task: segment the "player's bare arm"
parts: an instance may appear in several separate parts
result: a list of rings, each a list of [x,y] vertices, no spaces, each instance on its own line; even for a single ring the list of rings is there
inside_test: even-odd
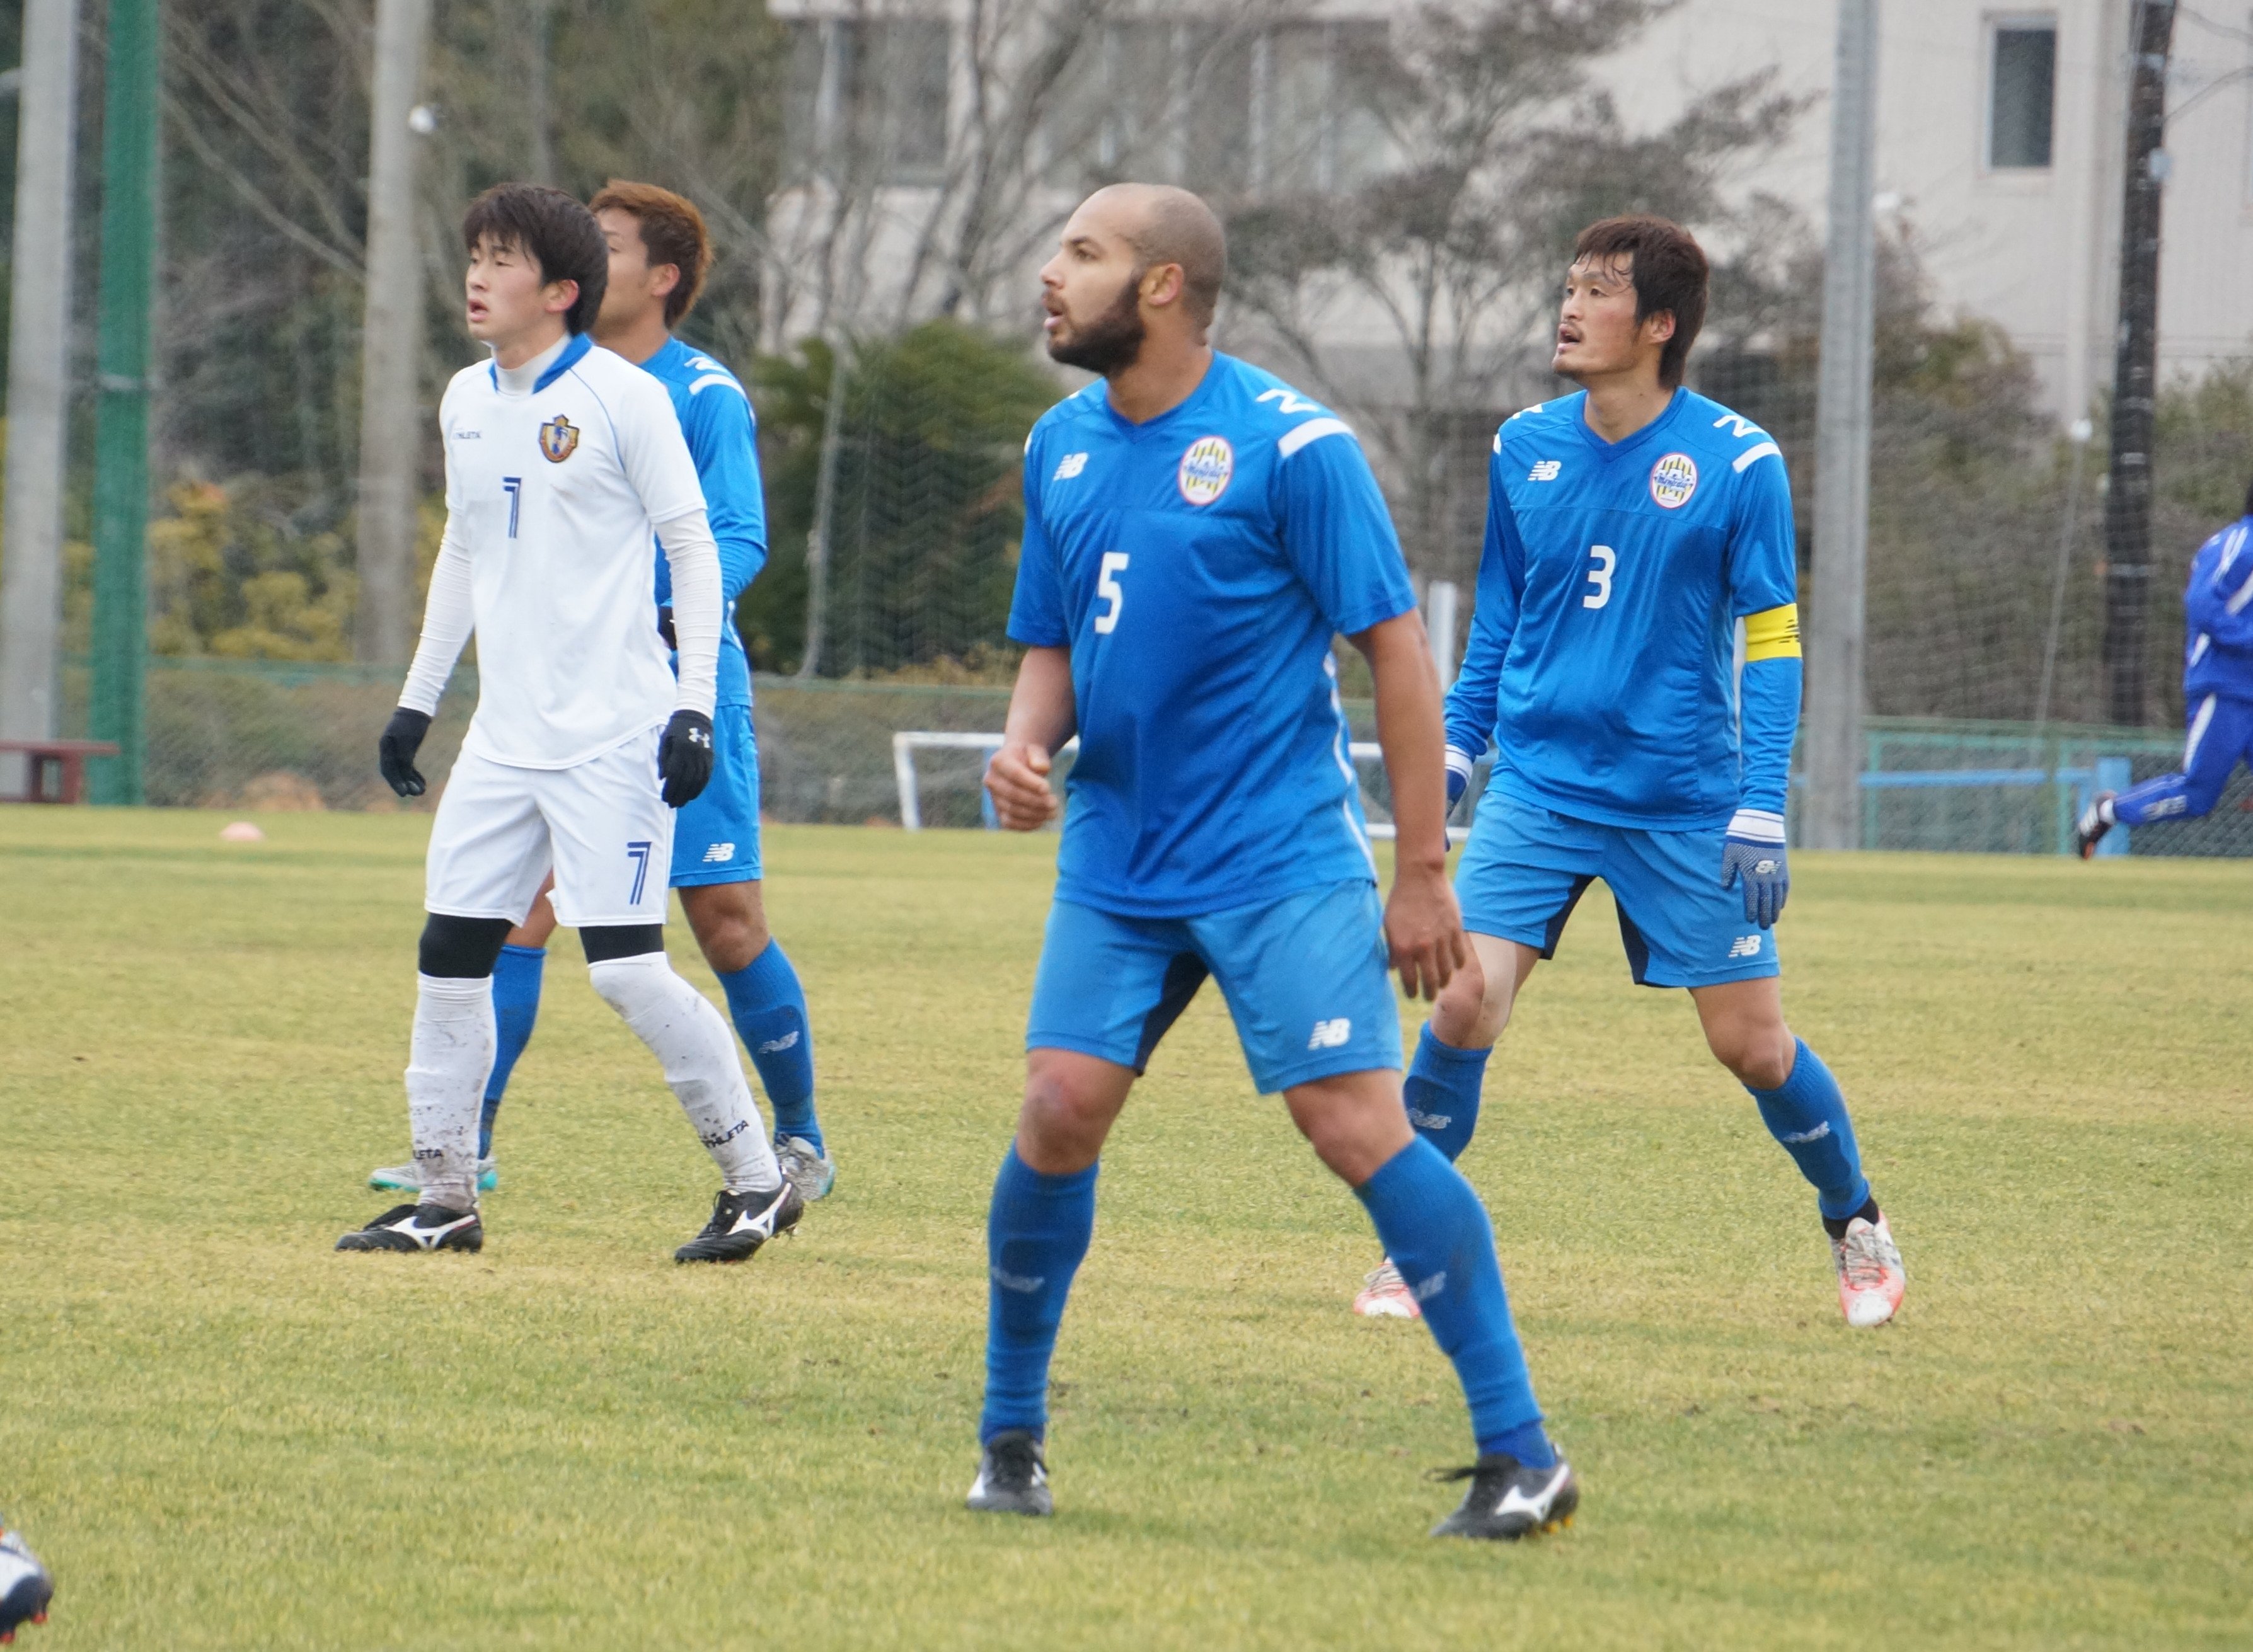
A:
[[[1374,678],[1378,738],[1392,790],[1396,832],[1394,882],[1386,908],[1385,928],[1392,963],[1409,996],[1433,1000],[1469,955],[1458,905],[1447,873],[1445,735],[1439,683],[1422,619],[1412,610],[1357,634],[1350,640],[1369,662]]]
[[[1070,649],[1062,647],[1029,647],[1022,661],[1005,727],[1003,743],[987,769],[985,783],[1001,825],[1008,830],[1030,831],[1041,828],[1057,817],[1061,804],[1049,783],[1054,752],[1074,734],[1076,721]]]

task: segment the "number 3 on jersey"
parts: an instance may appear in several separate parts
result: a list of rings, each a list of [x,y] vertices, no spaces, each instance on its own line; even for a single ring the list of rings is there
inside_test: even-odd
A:
[[[1612,547],[1595,544],[1590,547],[1589,554],[1594,565],[1587,573],[1586,579],[1593,589],[1582,597],[1582,605],[1587,609],[1601,609],[1608,603],[1611,594],[1613,573],[1616,564],[1616,554]]]
[[[1103,554],[1099,572],[1098,595],[1107,601],[1108,607],[1094,618],[1093,628],[1097,634],[1108,634],[1116,628],[1123,608],[1123,589],[1113,575],[1129,567],[1129,554],[1114,552]]]

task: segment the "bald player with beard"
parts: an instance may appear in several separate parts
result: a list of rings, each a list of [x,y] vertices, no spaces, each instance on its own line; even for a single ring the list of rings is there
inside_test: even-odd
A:
[[[1053,1507],[1045,1460],[1047,1370],[1071,1282],[1090,1244],[1103,1141],[1158,1043],[1209,976],[1217,979],[1259,1091],[1280,1095],[1315,1153],[1359,1197],[1463,1384],[1478,1453],[1466,1497],[1433,1534],[1511,1539],[1568,1521],[1580,1495],[1573,1474],[1546,1439],[1504,1293],[1487,1212],[1454,1166],[1408,1125],[1390,962],[1412,995],[1435,996],[1468,955],[1447,869],[1445,746],[1439,683],[1401,551],[1370,468],[1349,426],[1293,387],[1206,342],[1226,262],[1222,227],[1202,199],[1177,189],[1128,185],[1099,191],[1073,214],[1042,275],[1050,355],[1100,377],[1043,416],[1027,443],[1023,484],[1027,516],[1008,634],[1027,649],[988,785],[1003,826],[1030,832],[1056,818],[1050,755],[1077,732],[1053,903],[1030,1009],[1023,1105],[990,1206],[987,1380],[972,1509],[1047,1516]],[[1331,650],[1341,633],[1369,660],[1399,838],[1392,889],[1381,904]]]

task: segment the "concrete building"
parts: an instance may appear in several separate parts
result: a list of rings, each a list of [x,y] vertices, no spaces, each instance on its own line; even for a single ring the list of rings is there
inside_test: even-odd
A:
[[[2134,0],[1981,4],[1979,0],[1881,0],[1877,212],[1920,251],[1940,307],[1996,321],[2034,361],[2053,412],[2070,420],[2110,384],[2128,40]],[[998,249],[1028,288],[1050,225],[1091,177],[1127,170],[1241,197],[1280,179],[1348,181],[1384,166],[1382,129],[1355,117],[1339,65],[1375,30],[1406,16],[1417,0],[1247,0],[1224,22],[1203,10],[1149,0],[1111,6],[1069,77],[1052,89],[1036,142],[1050,151],[1045,175],[1008,203],[1024,223],[1022,250]],[[899,290],[960,177],[948,158],[989,99],[963,0],[770,0],[801,33],[795,128],[808,155],[834,142],[855,97],[882,114],[875,175],[861,174],[874,208],[848,227],[824,232],[823,190],[813,162],[775,203],[776,244],[788,259],[820,256],[825,277],[792,269],[777,289],[793,296],[773,317],[777,341],[814,324],[819,288],[855,315],[910,315],[929,299]],[[2193,374],[2253,350],[2253,11],[2224,12],[2180,8],[2173,77],[2159,323],[2162,376]],[[1782,88],[1814,100],[1781,151],[1735,182],[1794,205],[1818,245],[1823,229],[1835,6],[1831,0],[1685,0],[1600,67],[1599,77],[1636,129],[1663,126],[1696,93],[1768,66]],[[1381,318],[1349,310],[1329,318],[1343,352],[1382,358]]]
[[[2053,0],[2053,4],[1979,4],[1977,0],[1880,0],[1876,208],[1913,236],[1943,307],[1996,321],[2035,362],[2052,408],[2064,421],[2079,415],[2111,384],[2131,0]],[[2170,87],[2159,317],[2161,377],[2199,374],[2217,363],[2253,354],[2253,10],[2179,7]],[[1835,5],[1818,0],[1692,0],[1656,24],[1607,70],[1623,105],[1662,119],[1689,94],[1757,65],[1774,64],[1789,88],[1826,90],[1831,75]],[[1798,206],[1819,235],[1824,213],[1828,124],[1817,111],[1756,183]]]

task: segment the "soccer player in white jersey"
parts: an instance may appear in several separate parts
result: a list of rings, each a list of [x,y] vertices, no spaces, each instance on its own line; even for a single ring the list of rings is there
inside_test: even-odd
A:
[[[589,209],[559,190],[506,183],[479,197],[464,220],[468,328],[492,357],[457,374],[441,403],[449,513],[414,664],[379,749],[383,776],[402,797],[425,789],[413,762],[460,651],[473,631],[478,643],[480,702],[432,826],[408,1097],[421,1195],[338,1240],[345,1251],[478,1251],[477,1143],[480,1098],[497,1049],[491,976],[506,934],[525,918],[552,865],[558,918],[579,930],[594,987],[649,1047],[725,1181],[708,1223],[676,1259],[740,1261],[798,1220],[803,1202],[779,1170],[725,1021],[670,965],[663,946],[673,810],[694,799],[710,778],[722,606],[720,563],[692,457],[664,386],[585,336],[605,288],[610,251]],[[678,680],[656,625],[652,533],[670,564]]]
[[[790,958],[769,931],[763,901],[758,756],[751,714],[752,673],[735,625],[722,625],[710,784],[676,816],[670,882],[746,1047],[772,1110],[776,1154],[785,1174],[809,1202],[829,1193],[837,1175],[815,1109],[813,1035],[804,990]],[[685,197],[652,185],[612,180],[589,203],[610,247],[609,280],[592,330],[596,342],[657,377],[666,387],[694,457],[722,567],[723,606],[729,613],[767,561],[767,538],[753,409],[740,381],[711,355],[678,338],[713,260],[702,215]],[[524,924],[509,933],[492,977],[499,1049],[484,1094],[480,1126],[480,1188],[497,1185],[492,1129],[512,1073],[534,1028],[555,914],[544,892]],[[420,1173],[411,1161],[374,1169],[370,1185],[408,1193],[420,1189]],[[668,629],[670,590],[661,565],[653,624]]]

